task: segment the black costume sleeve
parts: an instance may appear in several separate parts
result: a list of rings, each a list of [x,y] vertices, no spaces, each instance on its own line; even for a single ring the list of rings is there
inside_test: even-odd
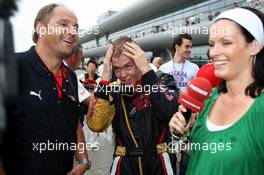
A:
[[[142,76],[142,85],[146,87],[148,87],[144,89],[149,89],[150,96],[152,104],[153,111],[158,114],[158,118],[163,121],[169,121],[170,119],[177,110],[179,105],[177,101],[179,96],[179,89],[178,89],[174,79],[171,75],[159,71],[155,74],[153,70],[151,70]]]

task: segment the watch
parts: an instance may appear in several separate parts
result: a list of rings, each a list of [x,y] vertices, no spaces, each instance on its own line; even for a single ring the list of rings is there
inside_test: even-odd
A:
[[[87,166],[87,170],[89,170],[91,167],[91,161],[88,159],[83,159],[81,160],[77,160],[77,163],[80,164],[85,164]]]

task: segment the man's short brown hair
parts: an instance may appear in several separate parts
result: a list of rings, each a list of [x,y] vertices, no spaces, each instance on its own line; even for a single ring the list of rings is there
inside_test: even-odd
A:
[[[113,57],[118,57],[125,51],[126,51],[128,50],[124,48],[123,45],[127,42],[135,42],[129,37],[125,36],[121,36],[121,37],[117,39],[112,43],[113,47]]]
[[[47,24],[50,18],[53,14],[55,8],[61,5],[57,4],[53,4],[55,3],[51,4],[50,4],[41,8],[38,13],[35,19],[34,24],[34,32],[32,38],[33,42],[36,43],[38,41],[39,35],[37,31],[36,32],[36,27],[38,22],[43,22],[41,23]]]
[[[181,33],[183,34],[179,34],[174,40],[173,44],[173,48],[174,54],[176,52],[175,45],[181,46],[183,42],[183,39],[186,39],[192,41],[192,38],[190,34],[186,33]]]

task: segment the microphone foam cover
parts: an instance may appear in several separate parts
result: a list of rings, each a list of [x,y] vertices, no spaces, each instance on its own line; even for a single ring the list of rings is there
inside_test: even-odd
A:
[[[210,95],[212,90],[212,86],[210,82],[206,79],[201,77],[197,77],[190,81],[187,87],[187,91],[188,93],[191,97],[203,102],[204,101],[209,98]]]
[[[213,64],[211,63],[207,63],[209,64],[206,64],[199,69],[199,71],[198,71],[196,76],[198,77],[202,77],[207,79],[208,80],[209,80],[213,87],[217,87],[220,83],[221,79],[215,76],[214,71],[215,69]]]
[[[194,112],[199,112],[203,109],[204,105],[204,103],[190,96],[188,93],[185,92],[181,94],[178,100],[178,102],[184,106],[185,107],[189,109]]]

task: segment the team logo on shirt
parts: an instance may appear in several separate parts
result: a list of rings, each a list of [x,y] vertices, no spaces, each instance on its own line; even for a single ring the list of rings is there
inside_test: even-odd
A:
[[[30,91],[30,95],[33,96],[37,96],[42,102],[41,91],[40,89],[39,92],[40,93],[33,92],[35,91]]]

